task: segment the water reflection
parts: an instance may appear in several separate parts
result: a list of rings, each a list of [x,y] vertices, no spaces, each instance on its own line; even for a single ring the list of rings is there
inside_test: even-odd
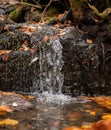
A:
[[[58,94],[58,98],[61,99],[62,104],[61,105],[59,101],[58,103],[54,101],[52,102],[47,99],[48,100],[43,100],[47,97],[45,95],[42,99],[39,94],[37,97],[37,98],[32,101],[33,105],[33,109],[29,110],[30,111],[16,112],[9,115],[8,114],[8,118],[19,120],[19,123],[16,128],[10,129],[7,125],[7,130],[29,130],[62,130],[64,127],[69,126],[78,126],[85,125],[91,122],[95,122],[99,120],[101,116],[104,112],[108,112],[109,111],[105,109],[92,102],[87,100],[84,98],[74,98],[70,99],[70,97],[60,96],[60,98]],[[91,114],[87,111],[95,111],[95,115]],[[62,98],[65,97],[65,99]],[[22,128],[26,127],[25,128],[25,129]],[[65,102],[66,99],[66,104]]]

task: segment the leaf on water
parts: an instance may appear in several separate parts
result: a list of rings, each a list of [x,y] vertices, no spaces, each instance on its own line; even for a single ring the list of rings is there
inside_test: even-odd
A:
[[[81,128],[72,126],[68,126],[62,129],[63,130],[83,130]]]
[[[111,130],[111,119],[104,119],[106,120],[101,120],[96,123],[92,123],[91,126],[92,130]],[[86,130],[87,130],[87,129],[86,128]]]
[[[101,96],[103,97],[99,97],[89,98],[94,101],[98,104],[106,108],[111,110],[111,96],[105,97],[107,96]]]
[[[111,119],[111,114],[107,114],[105,115],[104,115],[100,118],[105,119]]]
[[[2,120],[0,121],[0,125],[13,125],[11,126],[16,125],[19,123],[17,120],[16,120],[7,118],[7,119]]]
[[[4,106],[0,106],[0,111],[12,112],[13,110],[8,106],[2,105]]]
[[[80,128],[85,129],[87,129],[91,128],[91,125],[84,125]]]
[[[0,115],[4,115],[8,112],[12,112],[13,111],[9,106],[3,105],[4,106],[0,106]]]
[[[91,110],[84,110],[87,112],[91,115],[96,115],[96,112]]]

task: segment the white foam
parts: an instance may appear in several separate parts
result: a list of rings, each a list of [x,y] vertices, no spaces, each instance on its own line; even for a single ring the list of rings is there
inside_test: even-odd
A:
[[[85,98],[78,97],[76,98],[77,97],[72,97],[67,95],[61,94],[63,93],[58,94],[54,94],[46,92],[44,92],[40,94],[37,94],[37,102],[43,103],[54,104],[59,105],[63,105],[73,103],[85,103],[89,102],[89,100]]]

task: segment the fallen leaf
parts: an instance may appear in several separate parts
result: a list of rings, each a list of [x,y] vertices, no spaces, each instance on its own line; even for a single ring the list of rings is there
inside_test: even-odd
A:
[[[80,128],[85,129],[86,129],[86,130],[92,127],[90,126],[92,125],[84,125]]]
[[[23,45],[28,46],[28,41],[26,39],[23,43]]]
[[[9,119],[5,119],[0,121],[0,125],[13,125],[11,126],[16,125],[19,123],[17,120],[11,119],[7,118]]]
[[[104,115],[100,118],[105,119],[111,119],[111,114],[107,114],[105,115]]]
[[[84,110],[87,112],[91,115],[96,115],[96,112],[91,110]]]
[[[83,129],[76,127],[72,126],[68,126],[62,129],[63,130],[81,130]]]
[[[103,96],[99,97],[89,98],[98,104],[106,108],[111,110],[111,96],[105,97],[107,96]]]
[[[111,119],[104,119],[106,120],[101,120],[96,123],[92,123],[91,127],[92,127],[93,130],[111,130]],[[86,128],[86,130],[87,130],[87,129]]]
[[[94,42],[90,39],[86,39],[86,41],[88,44],[92,44]]]
[[[0,115],[4,115],[8,113],[6,112],[12,112],[13,111],[9,106],[3,105],[4,106],[0,106]]]
[[[49,41],[49,37],[47,36],[46,35],[43,39],[44,42],[48,42]]]
[[[22,32],[26,33],[31,36],[34,31],[35,31],[37,27],[29,26],[25,26],[23,27],[22,27],[18,30],[24,31]]]
[[[35,49],[33,48],[28,49],[34,54],[35,53]]]
[[[9,57],[6,53],[2,58],[3,61],[7,61]]]
[[[8,54],[13,51],[11,50],[0,50],[0,55],[7,54]]]
[[[0,107],[0,111],[10,112],[14,111],[8,106],[3,105],[1,106]]]
[[[31,95],[28,95],[27,98],[30,99],[34,99],[35,97]]]

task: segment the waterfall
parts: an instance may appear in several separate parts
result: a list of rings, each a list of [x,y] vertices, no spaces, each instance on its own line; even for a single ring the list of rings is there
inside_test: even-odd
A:
[[[39,79],[36,79],[36,81],[34,81],[34,86],[36,89],[38,91],[44,93],[42,92],[47,92],[52,94],[56,94],[61,93],[64,79],[63,73],[62,75],[61,70],[63,65],[62,52],[62,44],[61,44],[59,39],[56,35],[56,37],[53,36],[58,34],[57,33],[55,30],[55,29],[45,26],[46,27],[42,26],[44,27],[39,27],[37,31],[32,37],[32,43],[34,43],[34,48],[38,49],[36,51],[38,55],[39,71]],[[47,37],[47,39],[45,42],[44,38]]]

